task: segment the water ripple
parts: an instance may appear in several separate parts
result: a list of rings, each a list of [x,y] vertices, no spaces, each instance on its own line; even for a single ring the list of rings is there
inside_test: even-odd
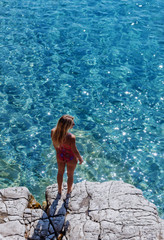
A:
[[[38,200],[42,200],[46,185],[56,182],[57,166],[54,150],[50,138],[50,131],[60,116],[65,113],[75,116],[76,125],[73,131],[77,136],[77,145],[85,160],[84,164],[76,169],[75,182],[85,179],[92,181],[122,180],[133,184],[143,190],[146,197],[157,205],[162,217],[163,211],[163,185],[164,181],[163,146],[164,135],[163,110],[163,66],[164,62],[163,53],[163,33],[162,28],[163,18],[162,1],[158,0],[144,3],[131,1],[100,1],[67,1],[55,2],[51,0],[45,1],[12,1],[12,3],[2,0],[0,4],[1,22],[0,91],[1,109],[0,124],[1,131],[0,154],[1,187],[26,185]]]

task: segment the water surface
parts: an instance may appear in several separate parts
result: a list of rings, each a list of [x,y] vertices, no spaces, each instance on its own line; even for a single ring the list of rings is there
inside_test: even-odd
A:
[[[14,1],[1,0],[0,5],[0,20],[1,24],[0,47],[0,113],[0,188],[12,186],[26,186],[40,202],[44,198],[45,187],[56,182],[57,167],[55,154],[50,137],[50,132],[60,116],[66,113],[74,116],[76,125],[72,131],[77,137],[77,145],[85,161],[83,165],[77,168],[75,175],[75,183],[83,180],[94,181],[122,180],[130,183],[143,190],[145,197],[156,204],[163,218],[164,206],[164,165],[163,161],[164,123],[162,114],[164,97],[163,92],[164,76],[164,36],[164,5],[162,0],[149,1],[131,0],[112,1],[102,0],[74,1],[30,0]]]

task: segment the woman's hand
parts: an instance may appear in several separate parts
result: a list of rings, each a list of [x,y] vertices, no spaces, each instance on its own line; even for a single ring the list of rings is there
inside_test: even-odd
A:
[[[79,161],[80,166],[81,165],[83,161],[82,157],[81,157],[79,152],[76,146],[75,140],[76,142],[75,137],[72,133],[71,137],[72,135],[71,140],[71,147],[74,154]]]

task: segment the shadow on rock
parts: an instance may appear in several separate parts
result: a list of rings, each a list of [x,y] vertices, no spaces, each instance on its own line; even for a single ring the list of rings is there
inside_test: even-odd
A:
[[[63,199],[61,195],[58,193],[56,197],[52,202],[47,208],[45,212],[40,209],[36,209],[32,211],[30,231],[29,237],[28,235],[27,239],[30,240],[62,240],[65,235],[69,225],[69,221],[65,222],[65,218],[68,212],[67,211],[70,198],[70,194],[67,194],[65,199]],[[40,214],[41,212],[42,211],[42,215]]]

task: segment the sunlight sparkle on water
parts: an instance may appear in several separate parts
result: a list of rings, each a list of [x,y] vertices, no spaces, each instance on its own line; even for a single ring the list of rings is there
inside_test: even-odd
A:
[[[143,190],[144,194],[149,200],[153,199],[162,213],[164,208],[163,180],[162,163],[164,127],[163,122],[163,67],[164,63],[163,46],[163,34],[161,27],[163,23],[162,0],[149,2],[135,1],[110,1],[64,1],[64,5],[58,1],[33,1],[29,0],[13,1],[1,0],[2,23],[1,28],[1,45],[0,74],[3,79],[0,83],[1,114],[0,119],[1,135],[0,148],[0,162],[7,173],[12,173],[1,179],[2,187],[10,186],[15,182],[19,185],[28,187],[37,199],[44,197],[45,188],[56,181],[57,169],[56,155],[49,133],[63,114],[69,114],[75,117],[75,127],[70,131],[76,135],[77,146],[84,159],[85,164],[77,168],[74,181],[78,182],[82,180],[94,181],[115,180],[122,179],[126,182],[132,183]],[[141,168],[146,178],[141,174]],[[152,192],[147,191],[152,188]]]

